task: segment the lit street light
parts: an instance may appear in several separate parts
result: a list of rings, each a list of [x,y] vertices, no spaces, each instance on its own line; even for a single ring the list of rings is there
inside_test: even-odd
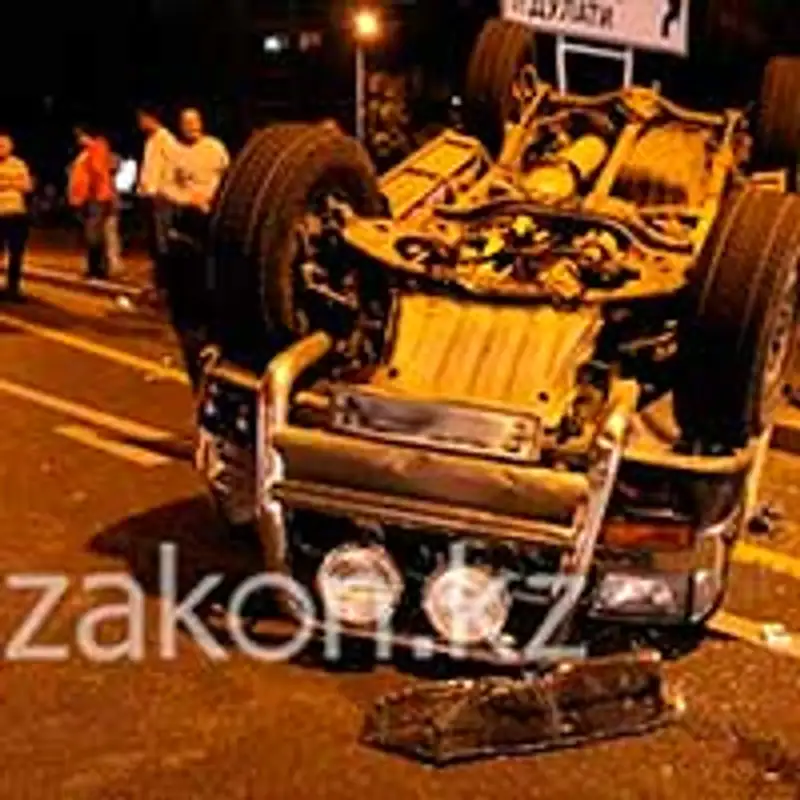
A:
[[[379,12],[373,9],[363,8],[354,13],[352,20],[353,26],[353,33],[356,45],[356,133],[359,140],[364,141],[366,136],[366,77],[365,48],[379,39],[382,34],[382,24]]]
[[[361,9],[354,14],[354,26],[356,39],[361,44],[370,42],[375,40],[380,36],[381,28],[381,23],[380,18],[377,12],[371,9]]]

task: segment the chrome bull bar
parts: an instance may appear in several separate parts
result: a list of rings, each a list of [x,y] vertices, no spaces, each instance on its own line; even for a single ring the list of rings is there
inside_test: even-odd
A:
[[[589,473],[589,494],[585,505],[576,514],[574,546],[565,556],[560,579],[549,584],[553,593],[552,602],[534,639],[513,661],[519,666],[532,665],[558,653],[557,646],[566,640],[575,614],[586,590],[602,528],[617,479],[638,396],[638,388],[634,382],[620,382],[612,399],[609,410],[600,426],[592,449]],[[276,437],[289,426],[290,399],[293,388],[301,375],[331,351],[333,342],[326,333],[316,333],[299,342],[276,358],[270,365],[261,383],[258,398],[258,435],[256,446],[257,521],[261,530],[267,565],[282,572],[287,571],[286,556],[288,549],[281,486],[285,479],[284,463],[276,446]]]

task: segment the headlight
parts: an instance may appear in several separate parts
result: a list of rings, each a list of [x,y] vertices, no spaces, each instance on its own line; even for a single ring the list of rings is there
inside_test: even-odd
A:
[[[345,625],[358,628],[373,628],[390,618],[399,602],[404,588],[403,580],[393,560],[386,550],[379,546],[364,547],[352,544],[348,544],[331,551],[324,560],[317,574],[317,585],[328,619],[334,619]]]
[[[682,616],[686,611],[689,588],[689,577],[685,575],[642,575],[619,573],[610,573],[603,577],[593,602],[593,611],[613,616],[658,618]]]
[[[512,599],[505,580],[487,568],[468,566],[460,566],[435,574],[425,586],[424,610],[432,626],[442,638],[454,645],[468,646],[496,640],[502,632],[508,620],[512,603]]]

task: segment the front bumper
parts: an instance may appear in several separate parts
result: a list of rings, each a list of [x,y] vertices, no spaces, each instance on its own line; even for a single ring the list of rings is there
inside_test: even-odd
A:
[[[471,508],[283,479],[266,499],[270,513],[253,514],[257,498],[255,458],[247,449],[203,431],[200,464],[226,517],[237,524],[256,523],[266,551],[283,553],[283,571],[310,595],[317,595],[316,575],[326,555],[346,542],[379,541],[391,554],[405,580],[405,589],[392,633],[393,647],[451,655],[452,648],[435,637],[422,611],[425,583],[443,562],[447,549],[455,543],[465,542],[475,560],[537,580],[537,585],[556,588],[563,564],[573,551],[573,543],[565,534],[565,527],[545,521],[509,516]],[[744,514],[739,509],[720,523],[696,532],[690,549],[672,552],[639,550],[607,551],[600,546],[579,601],[581,616],[603,624],[668,627],[700,625],[718,610],[727,589],[730,552]],[[470,648],[468,658],[491,663],[522,663],[528,660],[521,647],[556,599],[552,591],[527,591],[523,580],[512,586],[513,606],[503,637],[503,651],[499,656],[496,647]],[[312,624],[324,636],[326,615],[317,601],[318,617]],[[374,638],[370,631],[350,631],[355,637]]]
[[[317,591],[319,568],[329,553],[349,542],[384,547],[406,580],[402,598],[392,619],[391,638],[397,645],[422,646],[426,652],[451,651],[446,641],[433,635],[425,615],[425,586],[443,562],[443,554],[454,542],[464,547],[476,564],[513,573],[511,612],[498,644],[470,648],[468,657],[513,664],[540,661],[541,649],[522,647],[531,640],[546,645],[561,638],[562,622],[579,614],[596,620],[657,626],[698,625],[714,612],[726,591],[729,549],[737,534],[744,512],[736,511],[719,524],[697,531],[690,546],[679,552],[649,552],[642,548],[606,553],[602,545],[603,524],[615,485],[637,396],[625,386],[596,441],[590,471],[579,479],[567,473],[570,492],[561,492],[559,473],[549,470],[503,466],[503,471],[484,470],[457,456],[413,449],[400,471],[393,460],[380,470],[374,458],[355,458],[357,450],[377,447],[388,459],[392,447],[321,433],[319,439],[326,444],[325,463],[338,465],[333,475],[314,460],[314,443],[306,432],[289,424],[290,393],[298,376],[327,352],[331,341],[318,333],[276,358],[247,408],[236,397],[237,423],[226,426],[202,424],[198,464],[235,522],[257,522],[266,552],[281,557],[269,559],[269,569],[278,569],[316,598],[316,628],[326,630],[326,611]],[[468,492],[471,501],[454,505],[451,498],[466,495],[453,489],[454,475],[464,477],[483,493]],[[555,608],[565,603],[565,584],[573,588],[580,579],[580,591],[569,599],[569,614],[557,619]],[[239,440],[230,430],[244,430],[243,418],[259,433]],[[377,631],[359,630],[350,634],[374,639]],[[405,485],[421,477],[425,492]]]
[[[275,496],[281,515],[261,518],[261,536],[264,541],[286,540],[290,575],[313,594],[320,565],[328,554],[347,543],[378,543],[386,550],[405,579],[405,589],[393,629],[395,637],[408,643],[416,636],[432,633],[422,611],[425,585],[446,561],[453,546],[464,545],[469,562],[488,566],[497,574],[513,576],[509,586],[513,602],[503,639],[512,650],[528,639],[558,597],[565,566],[574,555],[574,549],[556,540],[546,524],[519,526],[519,521],[475,514],[463,509],[443,509],[394,498],[387,504],[380,497],[288,482],[277,488]],[[580,616],[603,623],[665,627],[701,625],[719,608],[727,588],[730,552],[742,518],[737,511],[718,525],[696,532],[690,549],[671,552],[598,550],[579,599]]]

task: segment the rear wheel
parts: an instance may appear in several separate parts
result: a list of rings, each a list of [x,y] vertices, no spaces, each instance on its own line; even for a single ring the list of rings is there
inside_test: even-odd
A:
[[[727,448],[741,446],[764,429],[780,399],[794,339],[798,294],[798,264],[800,260],[800,196],[750,190],[735,194],[726,201],[699,260],[689,288],[689,300],[679,337],[679,352],[675,391],[676,415],[687,442]]]
[[[776,168],[790,168],[792,185],[796,185],[796,173],[800,157],[800,57],[779,56],[771,59],[766,68],[762,89],[757,139],[761,157],[767,165]]]
[[[531,29],[520,24],[491,18],[482,29],[472,53],[467,74],[464,102],[464,116],[469,132],[478,137],[493,157],[499,155],[504,139],[506,123],[518,120],[522,110],[533,95],[537,81],[534,64],[535,52],[535,35]]]
[[[235,164],[215,210],[212,240],[215,269],[215,336],[227,358],[260,370],[280,350],[294,339],[317,329],[327,330],[338,337],[346,337],[362,323],[364,315],[380,315],[384,309],[377,307],[387,294],[380,273],[369,278],[354,255],[344,252],[341,234],[348,215],[379,216],[385,209],[373,166],[362,146],[330,124],[315,125],[281,125],[256,133]]]

